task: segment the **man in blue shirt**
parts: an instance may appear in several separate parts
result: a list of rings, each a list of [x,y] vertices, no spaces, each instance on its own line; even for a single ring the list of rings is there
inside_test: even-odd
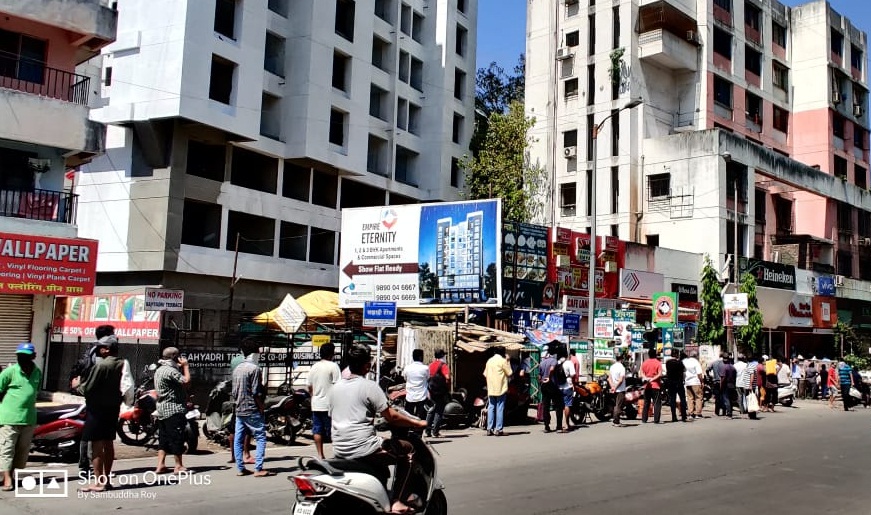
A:
[[[259,345],[251,339],[246,339],[242,344],[242,352],[245,357],[244,361],[236,367],[233,373],[233,383],[232,394],[235,401],[236,422],[235,426],[234,451],[237,468],[237,475],[242,476],[251,474],[243,462],[243,443],[246,432],[250,432],[256,442],[255,466],[254,477],[260,477],[274,475],[274,473],[263,469],[266,443],[266,432],[263,414],[265,410],[262,397],[262,389],[261,372],[255,360],[255,356],[259,351]]]
[[[842,399],[845,411],[850,411],[851,400],[850,389],[853,383],[852,378],[852,368],[844,362],[840,361],[837,372],[838,374]]]

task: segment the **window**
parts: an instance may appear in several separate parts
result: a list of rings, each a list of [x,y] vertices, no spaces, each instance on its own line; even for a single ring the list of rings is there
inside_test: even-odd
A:
[[[466,73],[459,69],[455,69],[454,86],[454,97],[457,99],[462,100],[465,98],[466,86]]]
[[[724,107],[731,109],[732,105],[733,86],[732,83],[718,76],[714,76],[714,101]]]
[[[620,48],[620,19],[619,6],[614,6],[612,12],[612,48],[615,49]]]
[[[596,79],[595,74],[595,64],[589,64],[587,67],[587,77],[588,81],[587,88],[587,105],[591,106],[595,104]]]
[[[862,237],[866,237],[871,236],[871,212],[866,211],[864,210],[858,209],[858,234]]]
[[[219,182],[223,182],[225,173],[226,149],[225,145],[216,145],[203,143],[193,140],[189,140],[188,144],[186,166],[186,173],[192,175],[208,179]]]
[[[423,62],[416,58],[412,57],[410,64],[410,86],[419,91],[423,92]]]
[[[0,77],[7,77],[34,83],[42,83],[44,79],[47,42],[21,34],[0,29]]]
[[[457,0],[457,10],[462,13],[466,13],[466,12],[467,6],[466,8],[467,3],[466,0]]]
[[[408,132],[416,135],[420,135],[420,124],[422,109],[421,107],[412,103],[409,103],[408,128]]]
[[[414,12],[412,18],[412,39],[418,43],[422,43],[423,39],[423,34],[424,20],[423,16],[416,12]]]
[[[277,193],[278,160],[266,155],[239,147],[232,147],[230,182],[236,186],[272,194]]]
[[[334,88],[344,92],[349,92],[350,80],[349,81],[351,62],[351,58],[344,54],[338,52],[334,52],[332,74],[332,85]]]
[[[586,129],[587,133],[586,144],[587,153],[586,161],[593,161],[593,132],[595,124],[593,114],[587,114],[587,120]]]
[[[845,119],[841,115],[837,114],[833,114],[832,122],[833,128],[833,135],[841,139],[844,139],[845,133]]]
[[[104,79],[104,86],[108,87],[111,86],[112,81],[112,77],[113,67],[109,66],[107,66],[106,68],[105,66]]]
[[[398,129],[404,130],[408,130],[408,102],[406,99],[399,97],[397,103],[397,109],[396,124]]]
[[[619,238],[619,225],[617,224],[612,224],[610,227],[610,233],[611,237],[615,238]]]
[[[333,108],[330,113],[329,142],[336,145],[341,146],[345,146],[345,124],[346,114],[338,110]]]
[[[731,0],[714,0],[713,2],[715,6],[717,6],[727,11],[731,12],[732,8],[732,4]]]
[[[298,200],[304,202],[308,202],[310,197],[311,173],[310,168],[297,165],[289,161],[285,161],[283,173],[282,192],[282,197]]]
[[[865,168],[858,165],[859,164],[854,164],[854,177],[855,185],[863,189],[867,189],[868,181],[868,172]]]
[[[851,45],[851,67],[855,69],[861,71],[863,68],[864,54],[856,45]]]
[[[220,247],[220,240],[222,209],[220,205],[184,199],[181,242],[183,244],[216,249]]]
[[[619,139],[620,135],[619,110],[611,110],[611,155],[616,157],[619,153]]]
[[[865,139],[866,141],[867,131],[862,128],[854,123],[853,126],[853,141],[854,147],[864,150],[866,146]]]
[[[772,80],[775,87],[785,91],[788,89],[789,81],[789,69],[777,62],[772,62]]]
[[[462,57],[466,57],[467,49],[468,33],[467,29],[458,24],[456,27],[456,35],[455,48],[456,54]]]
[[[283,38],[268,32],[267,31],[266,38],[264,61],[264,69],[269,72],[281,77],[285,77],[285,52],[286,40]]]
[[[837,202],[837,219],[839,232],[848,233],[853,233],[852,214],[853,209],[851,205],[841,202]]]
[[[355,7],[355,0],[336,0],[335,33],[341,36],[350,42],[354,42]]]
[[[460,183],[461,170],[460,168],[459,159],[455,157],[451,159],[450,184],[453,187],[459,187]]]
[[[565,45],[568,47],[578,47],[580,39],[579,31],[574,31],[566,34],[565,41]]]
[[[853,257],[851,251],[838,251],[837,258],[837,271],[838,275],[843,275],[848,277],[852,276],[852,261]]]
[[[388,154],[390,148],[386,140],[369,133],[368,143],[367,160],[367,171],[378,175],[389,176],[389,169],[388,162],[389,158]]]
[[[574,217],[576,214],[577,192],[577,184],[573,182],[571,183],[564,183],[560,185],[560,212],[562,217]]]
[[[592,206],[593,184],[593,179],[592,170],[586,170],[586,216],[592,216]],[[589,234],[589,231],[586,233]]]
[[[847,160],[839,156],[834,156],[834,173],[835,177],[843,180],[847,180],[848,176],[848,165]]]
[[[393,11],[392,6],[392,0],[375,0],[374,13],[377,17],[383,20],[388,23],[392,23],[392,17],[391,15]]]
[[[772,22],[772,42],[782,48],[786,49],[787,33],[787,29],[786,27],[775,22]]]
[[[233,85],[236,64],[228,60],[216,55],[212,55],[209,95],[210,99],[229,105],[232,103]]]
[[[234,40],[236,39],[235,35],[237,0],[216,0],[214,26],[214,31],[222,35]]]
[[[268,9],[273,12],[281,16],[286,18],[288,13],[288,0],[268,0]]]
[[[237,233],[240,237],[239,239],[238,252],[243,253],[267,256],[273,256],[275,244],[275,219],[230,210],[228,214],[227,231],[227,239],[224,246],[225,250],[234,250]]]
[[[578,130],[570,130],[563,132],[563,148],[577,146],[578,140]]]
[[[646,244],[649,246],[658,247],[660,244],[660,235],[656,234],[652,235],[647,235],[646,238]]]
[[[595,14],[589,14],[588,19],[588,55],[592,57],[595,53],[596,35],[595,18]]]
[[[746,120],[760,126],[763,124],[763,100],[758,96],[748,92],[745,92],[745,96]]]
[[[306,260],[308,237],[308,226],[284,221],[280,221],[280,228],[279,257],[287,259],[292,259],[302,261]]]
[[[314,169],[312,181],[312,204],[334,209],[335,210],[338,196],[338,177],[334,174],[322,172]]]
[[[611,169],[610,188],[611,190],[611,208],[610,212],[613,214],[618,212],[619,202],[619,167],[613,166]]]
[[[384,121],[388,121],[389,115],[388,102],[389,96],[387,91],[374,84],[371,84],[370,89],[370,100],[369,115]]]
[[[745,25],[750,28],[758,32],[760,30],[760,26],[761,12],[759,8],[753,4],[745,1]]]
[[[758,76],[761,76],[762,72],[762,54],[748,46],[745,46],[745,70]]]
[[[454,113],[453,117],[452,134],[452,139],[453,143],[459,144],[462,142],[463,134],[464,117],[460,114]]]
[[[830,28],[831,40],[831,49],[832,53],[839,57],[843,57],[844,45],[844,36],[838,31],[833,27]]]
[[[281,141],[281,137],[282,105],[281,98],[267,93],[263,91],[262,98],[260,128],[260,134],[273,140]]]
[[[418,182],[417,167],[419,154],[407,148],[397,145],[395,168],[395,180],[413,186],[418,186]]]
[[[773,195],[775,220],[776,228],[775,227],[776,232],[790,234],[793,230],[793,201],[780,195]]]
[[[309,261],[312,262],[333,265],[335,264],[336,233],[333,231],[312,226],[310,240],[310,252]]]
[[[670,173],[664,173],[660,174],[648,175],[648,193],[650,199],[657,199],[669,197],[670,193]]]
[[[732,36],[727,32],[717,27],[714,27],[714,52],[730,60],[732,56]]]
[[[412,8],[404,2],[401,6],[400,19],[400,29],[401,33],[407,36],[411,36],[411,22]]]
[[[786,133],[788,132],[789,117],[789,113],[788,111],[777,106],[773,106],[773,128],[781,132]]]
[[[400,50],[399,64],[399,68],[398,77],[400,81],[407,84],[409,83],[410,69],[410,55],[408,52]]]
[[[567,99],[577,97],[579,92],[579,82],[577,78],[575,78],[564,81],[564,98]]]
[[[372,60],[372,64],[378,68],[386,72],[390,72],[392,61],[391,57],[390,44],[377,36],[373,36]]]

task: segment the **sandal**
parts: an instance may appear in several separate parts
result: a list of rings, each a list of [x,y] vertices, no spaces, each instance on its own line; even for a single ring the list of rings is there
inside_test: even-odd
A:
[[[10,485],[11,486],[7,486],[6,485],[2,486],[2,491],[6,492],[11,491],[13,491],[15,487]]]
[[[261,470],[253,473],[254,478],[255,477],[263,477],[276,476],[275,472],[265,470]]]

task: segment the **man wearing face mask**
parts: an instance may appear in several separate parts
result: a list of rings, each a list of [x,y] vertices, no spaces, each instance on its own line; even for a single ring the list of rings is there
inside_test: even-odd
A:
[[[250,475],[251,471],[246,468],[243,459],[243,442],[245,433],[249,431],[256,442],[255,465],[254,477],[261,477],[274,475],[274,473],[263,469],[266,441],[266,432],[263,414],[265,409],[262,396],[263,388],[261,377],[261,372],[257,364],[259,360],[259,344],[252,339],[247,339],[242,342],[242,350],[245,360],[237,366],[233,373],[233,384],[232,393],[236,407],[236,416],[234,448],[238,476]]]
[[[16,354],[17,362],[0,372],[0,394],[3,398],[0,408],[0,468],[3,472],[3,491],[10,491],[14,490],[13,477],[13,470],[25,468],[36,423],[36,400],[42,376],[41,370],[34,365],[35,349],[33,343],[23,343],[17,346]]]
[[[174,456],[175,462],[174,474],[185,471],[182,457],[185,445],[186,409],[186,401],[185,388],[190,382],[190,373],[187,359],[179,357],[179,350],[174,347],[168,347],[163,350],[162,359],[158,361],[159,366],[154,375],[154,382],[158,397],[156,413],[158,418],[158,464],[155,471],[158,475],[167,471],[165,460],[168,453]]]

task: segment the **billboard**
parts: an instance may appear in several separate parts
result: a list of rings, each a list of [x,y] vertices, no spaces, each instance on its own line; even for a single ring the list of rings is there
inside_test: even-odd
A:
[[[0,232],[0,294],[87,295],[93,293],[96,275],[97,240],[59,238],[7,233]]]
[[[619,270],[620,282],[620,289],[619,296],[622,298],[645,299],[652,299],[655,293],[662,291],[664,287],[664,276],[661,274],[623,268]]]
[[[652,311],[653,325],[660,328],[673,327],[677,322],[677,314],[678,310],[677,299],[677,294],[673,292],[653,292],[652,306],[653,312]]]
[[[416,307],[424,305],[502,306],[501,227],[501,200],[492,200],[342,209],[339,285],[339,307],[344,308],[362,308],[367,301],[395,301],[398,307]]]
[[[590,235],[558,227],[555,231],[550,248],[550,258],[548,262],[548,279],[559,287],[559,296],[586,297],[588,293],[590,258]],[[597,254],[594,284],[596,298],[614,298],[618,296],[618,275],[616,271],[622,260],[621,246],[618,239],[611,237],[598,237],[597,242]]]
[[[739,293],[735,294],[726,294],[723,296],[724,310],[724,326],[728,327],[739,326],[744,326],[748,325],[749,318],[748,314],[749,306],[748,295],[745,293]]]
[[[93,339],[96,327],[107,324],[115,326],[115,335],[120,339],[135,340],[158,341],[160,337],[161,320],[159,311],[145,311],[146,302],[144,293],[138,294],[116,294],[58,298],[55,304],[55,313],[53,323],[53,332],[67,337],[80,337],[85,341]]]
[[[547,277],[549,228],[543,226],[513,222],[504,222],[502,230],[502,298],[504,304],[517,307],[537,308],[553,306],[555,293],[546,291]]]

